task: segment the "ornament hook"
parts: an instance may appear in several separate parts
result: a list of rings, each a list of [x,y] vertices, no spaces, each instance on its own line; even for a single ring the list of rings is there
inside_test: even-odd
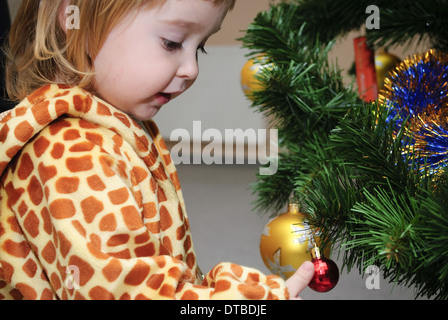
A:
[[[297,200],[295,195],[295,191],[293,190],[289,197],[288,206],[288,211],[292,213],[299,213],[300,207],[299,201]]]

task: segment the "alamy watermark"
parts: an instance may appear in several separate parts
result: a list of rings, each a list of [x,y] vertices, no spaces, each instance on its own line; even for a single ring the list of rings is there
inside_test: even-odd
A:
[[[66,28],[67,30],[76,29],[80,29],[80,11],[78,6],[74,5],[70,5],[66,7],[66,14],[68,15],[66,19]]]
[[[193,121],[193,139],[191,139],[190,133],[184,129],[177,129],[172,132],[170,137],[171,141],[178,141],[179,143],[174,146],[171,151],[174,164],[190,164],[190,155],[193,155],[193,164],[223,164],[223,153],[225,164],[233,164],[236,158],[236,164],[241,164],[243,159],[247,159],[248,164],[252,164],[259,163],[270,167],[260,167],[260,175],[272,175],[276,173],[278,168],[278,131],[274,129],[269,129],[269,137],[266,129],[260,129],[256,131],[253,129],[248,129],[244,131],[241,129],[226,129],[224,134],[216,129],[208,129],[201,133],[201,121]],[[80,10],[78,6],[74,5],[70,5],[66,7],[66,26],[67,30],[74,29],[80,29]],[[366,20],[366,29],[380,29],[380,11],[377,5],[369,5],[366,9],[365,13],[369,15]],[[197,141],[211,141],[203,150],[200,142],[198,145]],[[244,145],[249,148],[247,156],[244,153]],[[225,152],[219,150],[222,146],[225,141]],[[270,141],[269,146],[266,145],[267,137]],[[193,144],[193,152],[190,152],[191,144]],[[236,145],[236,157],[233,153]],[[253,148],[258,149],[254,152]],[[269,155],[266,153],[269,149]],[[236,144],[233,143],[235,138]]]
[[[260,175],[273,175],[277,172],[278,166],[278,129],[245,129],[225,129],[223,133],[217,129],[212,128],[202,131],[202,121],[193,121],[193,129],[192,134],[186,129],[181,128],[173,130],[170,136],[170,142],[177,142],[171,149],[171,156],[175,164],[204,164],[208,165],[215,164],[260,164],[264,166],[259,169]],[[210,142],[203,147],[203,142]]]
[[[78,267],[74,265],[71,265],[67,267],[65,271],[67,275],[65,279],[65,285],[67,289],[72,290],[79,290],[80,288],[80,272],[79,267]]]
[[[367,289],[370,290],[374,289],[379,290],[380,288],[380,268],[376,266],[372,265],[368,266],[365,272],[368,276],[366,279],[365,284]]]
[[[78,6],[74,5],[69,5],[66,9],[66,14],[68,15],[66,19],[66,29],[80,29],[80,11]],[[380,29],[380,10],[378,6],[374,5],[368,5],[365,11],[366,14],[370,14],[366,20],[366,28],[370,30],[373,29]]]
[[[368,30],[375,29],[380,29],[380,11],[378,6],[374,5],[369,5],[366,9],[365,14],[371,14],[367,17],[366,22],[366,27]]]

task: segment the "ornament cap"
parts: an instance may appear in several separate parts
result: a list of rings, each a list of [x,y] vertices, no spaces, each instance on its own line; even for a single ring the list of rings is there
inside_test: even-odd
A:
[[[311,255],[313,259],[320,259],[321,257],[321,255],[319,247],[318,248],[316,244],[311,251]]]
[[[299,213],[299,203],[295,202],[290,202],[292,203],[289,203],[288,207],[288,211],[291,213]]]

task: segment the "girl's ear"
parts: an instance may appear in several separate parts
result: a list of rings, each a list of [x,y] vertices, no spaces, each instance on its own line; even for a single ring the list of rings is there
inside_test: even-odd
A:
[[[58,17],[59,23],[62,29],[66,34],[67,31],[67,26],[66,24],[68,16],[67,10],[66,10],[69,4],[69,0],[62,0],[59,8],[59,12]]]

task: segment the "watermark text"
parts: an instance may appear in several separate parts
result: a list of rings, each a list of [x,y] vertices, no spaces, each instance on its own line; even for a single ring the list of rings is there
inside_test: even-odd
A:
[[[371,14],[367,17],[366,22],[366,27],[368,30],[375,29],[380,29],[380,11],[378,6],[374,5],[369,5],[366,9],[365,14]]]
[[[240,129],[225,129],[224,133],[214,128],[207,129],[203,131],[201,121],[193,121],[193,126],[192,135],[188,130],[181,128],[173,130],[170,136],[170,142],[177,142],[171,149],[171,156],[175,164],[204,164],[208,165],[215,164],[260,164],[264,166],[259,169],[260,175],[273,175],[277,172],[278,166],[278,129],[248,129],[244,130]],[[202,142],[208,143],[203,147]]]
[[[380,268],[376,266],[372,265],[368,266],[365,272],[369,275],[366,279],[365,284],[367,289],[370,290],[374,289],[379,290],[380,288]]]
[[[67,16],[66,21],[66,28],[67,30],[76,29],[80,29],[80,11],[78,6],[74,5],[70,5],[66,7],[66,12]]]
[[[67,275],[65,280],[65,284],[66,288],[70,290],[74,289],[75,290],[79,290],[80,288],[80,271],[78,267],[73,265],[67,266],[66,271],[65,271]]]

